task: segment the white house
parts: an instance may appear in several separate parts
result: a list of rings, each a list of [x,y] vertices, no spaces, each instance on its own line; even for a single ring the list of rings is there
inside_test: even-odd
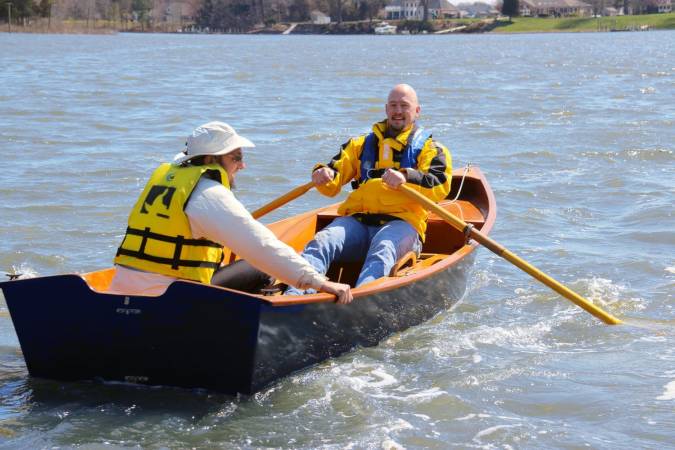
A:
[[[315,24],[331,24],[331,17],[317,10],[315,10],[310,12],[310,18],[312,23]]]
[[[646,2],[648,6],[648,11],[651,10],[660,13],[668,13],[672,12],[672,5],[671,0],[649,0]]]
[[[385,12],[387,20],[422,20],[424,15],[422,0],[391,0],[385,7]],[[456,18],[460,16],[460,11],[447,0],[429,0],[428,7],[428,17],[431,19],[452,18]]]
[[[579,0],[519,0],[519,12],[521,16],[553,16],[557,17],[572,16],[588,16],[592,14],[592,5]]]

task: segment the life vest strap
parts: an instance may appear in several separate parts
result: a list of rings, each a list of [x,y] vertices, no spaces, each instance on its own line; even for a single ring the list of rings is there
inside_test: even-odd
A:
[[[126,231],[127,235],[134,235],[142,237],[141,243],[137,251],[122,248],[118,248],[117,255],[128,256],[160,264],[170,265],[173,270],[178,270],[179,266],[188,267],[200,267],[217,269],[220,265],[221,261],[217,262],[202,261],[196,260],[184,260],[180,259],[183,246],[202,246],[220,249],[223,247],[219,244],[205,239],[186,239],[182,236],[173,237],[151,232],[150,228],[140,229],[136,229],[128,227]],[[171,243],[175,245],[173,258],[167,258],[146,254],[145,249],[148,239],[156,240]]]
[[[128,256],[160,264],[170,265],[172,268],[176,269],[180,266],[187,267],[199,267],[216,269],[220,266],[220,262],[213,262],[193,260],[182,260],[178,259],[177,261],[173,258],[167,258],[150,255],[136,251],[133,251],[119,248],[117,254],[118,255]]]
[[[379,139],[375,133],[371,132],[365,138],[360,157],[361,166],[359,176],[351,181],[351,186],[355,190],[363,183],[374,178],[381,178],[386,169],[375,169],[374,167],[378,159]],[[417,168],[417,158],[425,143],[431,136],[431,133],[421,128],[415,124],[409,133],[404,147],[399,154],[400,159],[399,164],[399,168]]]
[[[223,248],[219,243],[204,239],[186,239],[181,236],[177,237],[173,237],[151,232],[149,228],[142,229],[136,229],[128,227],[126,231],[127,234],[141,236],[143,239],[140,251],[144,249],[146,239],[152,239],[177,244],[195,246],[204,246],[216,248]]]
[[[362,224],[370,226],[381,226],[395,220],[403,220],[398,217],[390,215],[384,214],[362,213],[356,213],[351,216]]]

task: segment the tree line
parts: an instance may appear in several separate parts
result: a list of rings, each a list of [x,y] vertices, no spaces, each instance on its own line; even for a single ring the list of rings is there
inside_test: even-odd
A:
[[[170,7],[178,5],[179,13],[173,13],[172,19],[178,14],[186,25],[192,23],[198,28],[213,31],[239,31],[248,30],[257,25],[269,25],[277,23],[300,22],[309,21],[311,11],[320,11],[329,16],[333,22],[361,20],[372,20],[385,5],[386,0],[0,0],[0,20],[7,22],[11,15],[12,23],[23,24],[37,18],[52,18],[64,20],[103,20],[111,22],[131,21],[144,23],[168,21]]]
[[[333,22],[368,20],[374,19],[379,11],[385,6],[386,0],[202,0],[201,6],[196,14],[195,21],[198,28],[214,31],[230,31],[250,28],[257,24],[272,25],[276,23],[305,22],[310,20],[310,12],[315,11],[320,11],[329,16]]]
[[[311,11],[320,11],[330,16],[332,22],[373,20],[388,0],[0,0],[0,20],[5,21],[11,16],[12,23],[25,24],[36,18],[54,18],[64,20],[105,20],[113,24],[130,21],[149,26],[153,23],[164,23],[177,20],[202,30],[231,32],[246,31],[258,25],[270,26],[276,23],[301,22],[309,21]],[[584,0],[593,6],[593,14],[601,14],[604,8],[610,6],[637,14],[654,12],[650,5],[654,4],[654,0]],[[505,16],[517,17],[521,0],[502,0],[497,5]],[[424,12],[423,23],[427,23],[429,0],[419,0]],[[171,18],[168,13],[173,9]]]
[[[6,21],[11,17],[12,23],[22,23],[37,18],[54,18],[64,20],[88,20],[101,19],[113,22],[125,20],[150,20],[150,12],[154,6],[154,0],[0,0],[0,20]]]

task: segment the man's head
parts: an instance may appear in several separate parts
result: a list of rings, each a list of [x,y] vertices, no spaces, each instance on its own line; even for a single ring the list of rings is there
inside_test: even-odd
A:
[[[419,105],[416,92],[410,85],[404,84],[399,84],[392,89],[389,94],[385,109],[387,116],[387,124],[389,128],[397,132],[401,132],[409,127],[416,121],[419,116],[421,109]]]
[[[222,122],[214,121],[200,126],[188,137],[184,153],[175,158],[174,163],[179,164],[201,157],[203,164],[220,164],[228,174],[230,185],[234,186],[234,175],[244,167],[242,148],[256,147],[251,141],[237,134],[231,126]]]

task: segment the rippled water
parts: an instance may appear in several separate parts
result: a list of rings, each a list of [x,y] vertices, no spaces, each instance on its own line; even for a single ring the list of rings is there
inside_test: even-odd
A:
[[[675,154],[675,32],[493,36],[211,36],[171,35],[61,36],[0,34],[0,139],[4,164],[0,180],[0,268],[40,276],[108,267],[125,228],[127,213],[152,168],[181,150],[186,134],[208,120],[227,120],[259,146],[245,155],[249,166],[238,179],[238,196],[252,209],[306,181],[313,163],[328,160],[347,137],[364,131],[382,117],[385,94],[397,81],[415,85],[422,103],[422,122],[452,150],[456,168],[472,162],[484,170],[497,196],[498,216],[493,238],[618,316],[662,321],[659,329],[625,326],[606,326],[484,249],[479,253],[468,294],[460,305],[373,348],[361,349],[290,376],[250,399],[235,399],[201,391],[45,381],[29,378],[5,304],[0,302],[0,445],[9,448],[65,447],[382,448],[673,448],[675,437],[675,371],[673,297],[675,282]],[[267,220],[326,204],[330,201],[312,192]]]

